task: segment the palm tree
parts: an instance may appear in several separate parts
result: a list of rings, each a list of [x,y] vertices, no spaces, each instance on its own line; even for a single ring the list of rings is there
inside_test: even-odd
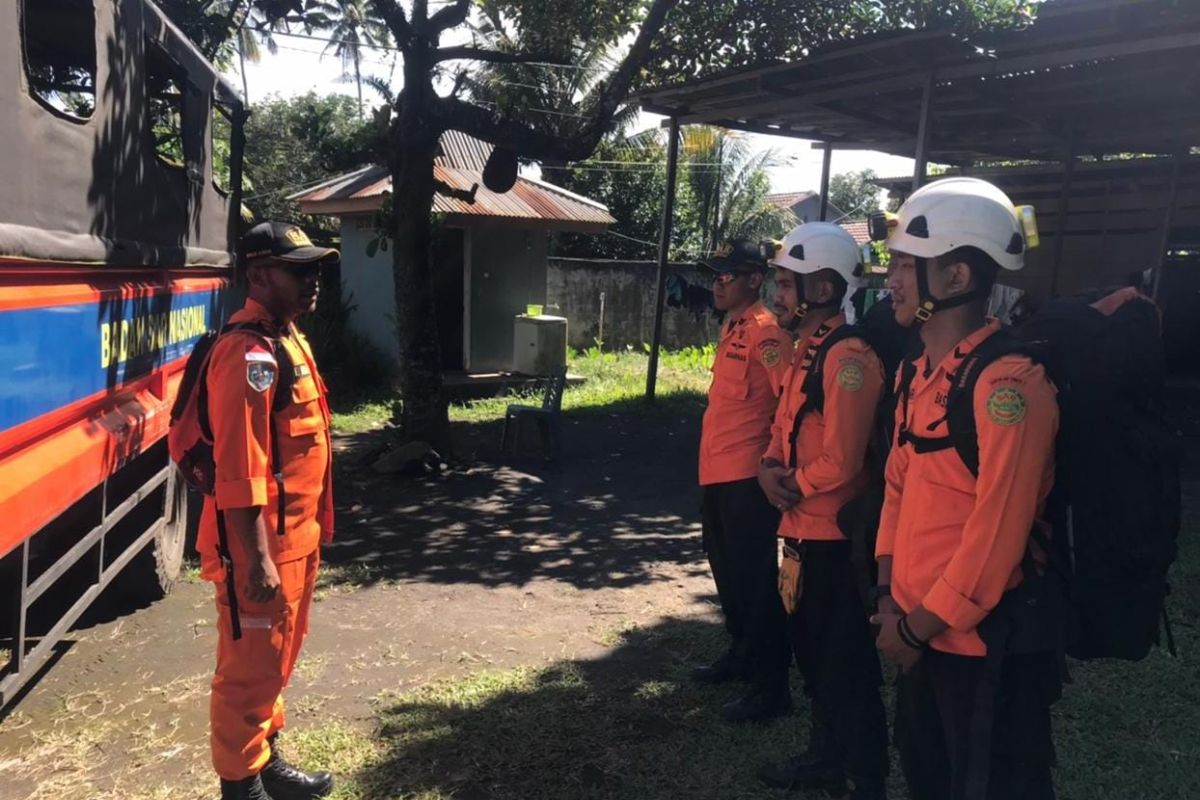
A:
[[[590,115],[606,81],[620,62],[617,45],[601,41],[595,42],[564,41],[548,44],[541,38],[534,42],[527,42],[511,30],[500,4],[493,0],[483,0],[477,4],[478,16],[470,23],[474,40],[492,49],[509,52],[565,50],[563,61],[571,66],[562,68],[541,64],[509,63],[485,63],[457,76],[456,87],[462,89],[474,102],[493,108],[496,112],[523,117],[538,128],[557,135],[570,137],[578,130],[580,121]],[[614,114],[609,137],[622,138],[637,120],[639,110],[636,104],[625,103]],[[543,166],[564,166],[558,162],[543,162]]]
[[[777,236],[786,229],[790,216],[787,210],[776,207],[766,199],[770,189],[767,169],[784,164],[776,150],[754,150],[750,138],[743,134],[709,126],[688,126],[681,131],[681,167],[684,174],[683,191],[687,191],[687,201],[680,204],[693,219],[683,221],[691,233],[684,247],[691,252],[711,252],[720,241],[737,238],[752,239]]]
[[[307,13],[322,14],[326,22],[318,26],[329,34],[331,42],[323,49],[322,55],[331,51],[341,60],[343,71],[347,76],[351,69],[357,89],[359,116],[363,117],[363,78],[361,68],[364,49],[389,46],[390,36],[388,29],[371,10],[369,0],[331,0],[327,2],[312,3]]]

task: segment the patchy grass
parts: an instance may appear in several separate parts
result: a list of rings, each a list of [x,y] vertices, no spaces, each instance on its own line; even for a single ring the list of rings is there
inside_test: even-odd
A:
[[[643,628],[622,622],[598,637],[612,652],[597,661],[557,661],[546,666],[480,672],[462,679],[440,682],[406,694],[385,693],[374,700],[375,718],[356,726],[337,722],[303,732],[301,756],[309,768],[334,768],[342,780],[334,799],[403,798],[407,800],[554,800],[565,797],[595,800],[778,798],[793,796],[760,788],[753,773],[761,763],[788,757],[804,745],[807,711],[767,727],[734,727],[721,722],[718,709],[740,691],[739,687],[700,687],[687,680],[687,668],[716,656],[725,643],[719,625],[686,618]],[[1180,656],[1176,659],[1159,650],[1138,664],[1108,662],[1072,665],[1074,681],[1054,711],[1059,761],[1055,780],[1061,796],[1094,800],[1194,800],[1200,766],[1200,688],[1194,683],[1200,664],[1197,598],[1200,594],[1200,541],[1190,536],[1183,539],[1171,609]],[[900,800],[908,797],[894,752],[889,795]],[[891,679],[884,700],[892,707]],[[792,693],[801,701],[798,679]]]
[[[570,411],[617,411],[623,405],[640,401],[644,393],[649,355],[631,349],[614,353],[591,348],[583,352],[571,351],[568,361],[569,371],[586,379],[582,385],[567,388],[563,398],[563,409]],[[661,353],[656,393],[662,407],[673,408],[678,403],[695,403],[706,390],[711,379],[709,369],[715,353],[715,346],[700,347]],[[392,399],[388,397],[371,397],[334,411],[334,428],[343,433],[359,433],[385,426],[392,416]],[[477,400],[451,406],[450,417],[455,422],[479,423],[502,419],[509,403],[541,404],[540,391]]]

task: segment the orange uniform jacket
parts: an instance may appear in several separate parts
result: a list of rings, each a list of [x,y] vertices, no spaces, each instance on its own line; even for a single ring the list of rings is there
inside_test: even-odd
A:
[[[980,454],[978,479],[972,475],[953,448],[919,455],[909,446],[893,447],[886,469],[886,491],[875,553],[892,557],[891,593],[900,608],[909,613],[919,604],[949,624],[950,628],[930,643],[936,650],[968,656],[985,656],[987,648],[974,630],[1007,591],[1021,582],[1020,566],[1034,522],[1041,515],[1054,478],[1054,442],[1058,425],[1057,392],[1040,367],[1025,356],[1004,356],[983,369],[973,399]],[[918,363],[908,405],[908,428],[917,436],[938,437],[946,434],[945,405],[952,376],[966,355],[1000,328],[994,321],[962,341],[934,369],[925,356]],[[897,410],[898,427],[904,422],[902,401]]]
[[[867,477],[864,467],[864,457],[884,387],[884,372],[880,360],[865,341],[854,336],[837,343],[827,352],[823,370],[824,411],[810,411],[802,420],[794,445],[791,439],[797,414],[807,398],[802,388],[810,369],[812,355],[830,333],[846,323],[844,315],[838,315],[816,330],[798,349],[795,362],[788,372],[772,429],[772,439],[765,455],[791,467],[795,456],[796,483],[803,496],[798,504],[783,514],[778,534],[783,537],[810,540],[841,540],[845,538],[836,521],[839,510],[865,488]]]
[[[775,315],[760,302],[756,302],[740,317],[725,324],[712,369],[713,378],[708,395],[708,405],[703,418],[699,458],[699,477],[701,485],[731,482],[756,477],[761,455],[770,442],[772,421],[783,379],[791,362],[793,347],[790,336],[779,327]]]
[[[331,476],[330,418],[324,384],[317,372],[308,342],[293,325],[280,338],[293,363],[295,376],[291,391],[291,403],[276,415],[272,430],[271,410],[278,379],[262,392],[250,383],[248,372],[255,364],[279,367],[263,339],[250,333],[233,332],[221,337],[213,347],[207,375],[209,416],[214,439],[214,461],[216,468],[215,498],[206,498],[197,545],[202,561],[202,573],[208,580],[222,580],[223,569],[217,555],[216,509],[261,507],[271,542],[273,561],[282,563],[307,557],[333,535]],[[277,434],[286,505],[284,535],[277,537],[277,486],[270,467],[271,437]],[[245,307],[231,317],[231,322],[270,321],[269,313],[254,300],[247,300]],[[237,536],[229,535],[229,546],[235,564],[248,562]]]

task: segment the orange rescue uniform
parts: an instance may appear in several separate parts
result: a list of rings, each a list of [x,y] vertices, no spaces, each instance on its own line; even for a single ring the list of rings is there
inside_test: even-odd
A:
[[[216,469],[215,498],[206,498],[197,546],[202,562],[202,576],[217,583],[218,637],[217,660],[211,695],[212,754],[215,769],[222,779],[238,780],[258,773],[270,758],[268,739],[285,726],[282,692],[288,683],[305,636],[319,558],[319,544],[330,539],[334,530],[331,479],[330,417],[325,390],[307,341],[293,325],[280,331],[280,341],[291,362],[293,375],[290,403],[271,417],[280,366],[262,338],[247,332],[230,332],[215,343],[207,373],[208,404]],[[233,640],[224,567],[218,555],[217,509],[260,508],[281,582],[275,598],[266,604],[252,603],[245,595],[245,579],[252,556],[231,530],[227,538],[233,564],[242,636]],[[278,496],[270,458],[272,437],[276,437],[284,488],[285,507],[283,533],[277,536]],[[272,323],[266,309],[252,299],[230,321]],[[274,367],[276,379],[263,391],[251,383],[250,370]]]
[[[793,348],[790,336],[780,328],[774,314],[760,301],[753,304],[739,318],[729,321],[724,327],[712,368],[713,378],[708,395],[708,403],[702,423],[699,459],[699,481],[702,486],[748,479],[756,477],[760,457],[771,440],[771,424],[784,377],[791,363]]]
[[[893,447],[887,464],[885,497],[876,549],[877,557],[892,556],[891,595],[906,614],[920,604],[951,626],[930,642],[933,649],[964,656],[985,656],[986,648],[975,629],[999,601],[1003,593],[1021,582],[1020,566],[1035,520],[1040,517],[1054,480],[1054,445],[1058,424],[1057,393],[1041,366],[1024,356],[1010,355],[991,363],[980,375],[973,400],[980,454],[978,478],[970,472],[953,448],[918,455],[909,444]],[[904,402],[897,403],[897,428],[906,425],[916,436],[933,437],[946,436],[945,407],[953,376],[966,356],[1000,328],[994,320],[959,343],[935,368],[925,355],[917,362],[904,420]]]
[[[841,313],[824,324],[799,346],[795,362],[785,377],[783,391],[771,430],[771,442],[764,456],[796,469],[796,483],[803,496],[798,504],[783,513],[778,536],[795,539],[836,541],[846,539],[837,522],[838,511],[865,489],[868,478],[864,466],[864,457],[884,387],[884,370],[879,358],[862,338],[850,337],[834,344],[826,355],[823,369],[824,409],[807,412],[793,441],[796,416],[807,400],[803,387],[819,346],[834,331],[847,323]]]

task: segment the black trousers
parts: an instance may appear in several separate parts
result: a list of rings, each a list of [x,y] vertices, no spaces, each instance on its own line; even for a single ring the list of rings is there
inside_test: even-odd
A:
[[[740,481],[704,486],[702,496],[703,545],[715,582],[727,629],[738,648],[745,648],[753,667],[755,684],[772,691],[785,689],[790,656],[786,630],[786,616],[777,589],[778,564],[776,535],[780,519],[779,512],[770,505],[755,478]]]
[[[1050,707],[1062,693],[1057,654],[1011,655],[1001,660],[998,679],[988,680],[985,659],[927,651],[908,674],[899,676],[896,715],[896,742],[912,800],[1054,800],[1051,772],[1055,757],[1051,734]],[[971,767],[987,757],[986,790],[971,787]],[[989,739],[986,727],[978,724],[977,713],[989,701],[994,717]],[[985,696],[994,691],[990,701]]]
[[[840,765],[849,778],[863,784],[882,785],[888,771],[886,715],[880,693],[882,675],[872,633],[854,572],[850,541],[812,541],[798,544],[803,568],[802,591],[795,611],[789,618],[789,629],[794,653],[812,703],[812,731],[810,751]]]

